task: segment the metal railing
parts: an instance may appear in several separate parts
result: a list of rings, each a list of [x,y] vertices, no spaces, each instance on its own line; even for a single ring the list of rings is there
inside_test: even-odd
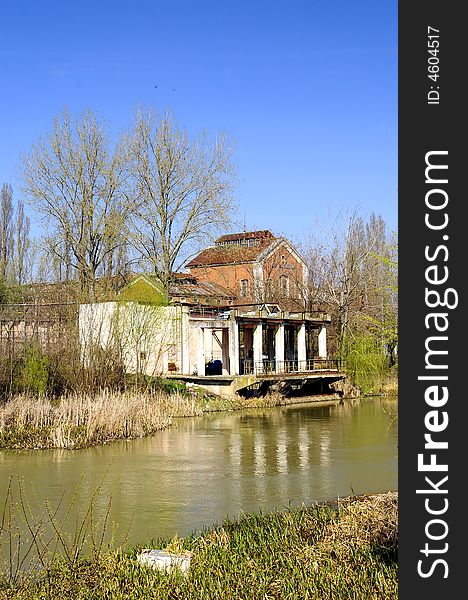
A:
[[[344,361],[337,359],[332,359],[314,358],[301,361],[295,360],[290,360],[278,361],[265,359],[261,361],[254,361],[245,359],[240,361],[240,374],[250,374],[259,375],[305,373],[321,371],[342,371],[345,367]]]
[[[195,307],[189,309],[190,318],[195,319],[205,319],[210,320],[214,319],[219,320],[229,320],[230,316],[230,310],[225,308],[199,307]]]

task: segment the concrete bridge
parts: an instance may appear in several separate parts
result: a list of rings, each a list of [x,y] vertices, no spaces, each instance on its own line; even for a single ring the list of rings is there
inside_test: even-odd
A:
[[[222,396],[233,396],[237,394],[245,396],[264,395],[272,388],[282,393],[299,392],[305,393],[305,390],[310,389],[310,395],[330,393],[330,384],[343,379],[346,375],[343,362],[336,359],[309,359],[304,361],[284,361],[280,363],[276,361],[259,361],[245,365],[245,372],[240,375],[189,375],[171,374],[167,376],[186,383],[191,383]]]

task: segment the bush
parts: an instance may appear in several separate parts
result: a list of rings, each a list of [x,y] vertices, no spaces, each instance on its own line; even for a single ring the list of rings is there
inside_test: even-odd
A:
[[[31,394],[38,396],[43,395],[46,391],[48,387],[49,373],[49,362],[48,357],[43,355],[41,349],[35,345],[31,345],[26,350],[20,365],[20,370],[18,379],[19,387],[23,390]]]
[[[383,349],[373,336],[364,334],[353,337],[345,338],[342,348],[343,357],[346,361],[348,371],[353,378],[353,384],[360,388],[363,393],[370,394],[380,391],[384,382],[387,378],[388,372],[388,359]]]

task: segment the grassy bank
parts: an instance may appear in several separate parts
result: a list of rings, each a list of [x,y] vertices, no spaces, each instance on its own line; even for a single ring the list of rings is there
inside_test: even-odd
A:
[[[205,412],[271,407],[300,402],[300,399],[288,398],[276,393],[261,397],[243,398],[239,397],[225,398],[204,392],[200,389],[187,390],[182,384],[171,391],[147,389],[143,391],[132,389],[125,392],[102,390],[97,393],[72,393],[53,399],[20,395],[13,397],[0,406],[0,450],[11,449],[45,449],[56,448],[77,449],[121,439],[131,439],[150,435],[170,425],[173,418],[197,416]]]
[[[290,600],[327,599],[380,600],[397,598],[397,492],[345,499],[335,503],[260,515],[246,515],[235,521],[225,521],[221,526],[205,531],[202,535],[155,542],[154,547],[176,552],[187,551],[192,553],[191,566],[186,577],[176,571],[166,574],[139,565],[136,560],[139,549],[110,551],[95,556],[93,560],[73,559],[54,560],[40,576],[22,578],[11,585],[5,577],[0,587],[0,599],[15,598],[19,600],[54,599],[189,599],[267,599]]]
[[[96,394],[86,394],[72,393],[56,399],[38,398],[27,396],[16,396],[0,407],[0,449],[80,448],[117,439],[142,437],[153,433],[168,426],[172,417],[197,415],[202,412],[195,399],[176,392],[170,394],[159,391],[146,391],[112,392],[105,389]]]

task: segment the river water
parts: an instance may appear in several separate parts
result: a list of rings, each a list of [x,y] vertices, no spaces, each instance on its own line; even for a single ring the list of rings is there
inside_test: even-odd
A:
[[[102,516],[110,502],[109,522],[116,524],[115,542],[148,544],[157,537],[183,536],[222,521],[225,516],[236,517],[242,512],[264,511],[306,504],[352,494],[384,492],[397,489],[397,399],[372,398],[345,402],[313,403],[263,409],[206,414],[202,417],[178,420],[169,428],[149,438],[113,443],[84,450],[70,451],[57,450],[21,452],[0,452],[0,502],[4,498],[9,478],[13,476],[13,490],[17,489],[17,477],[21,478],[26,500],[33,513],[43,511],[46,499],[52,508],[64,512],[74,498],[69,517],[69,523],[76,523],[76,516],[85,512],[95,491],[96,513]]]

